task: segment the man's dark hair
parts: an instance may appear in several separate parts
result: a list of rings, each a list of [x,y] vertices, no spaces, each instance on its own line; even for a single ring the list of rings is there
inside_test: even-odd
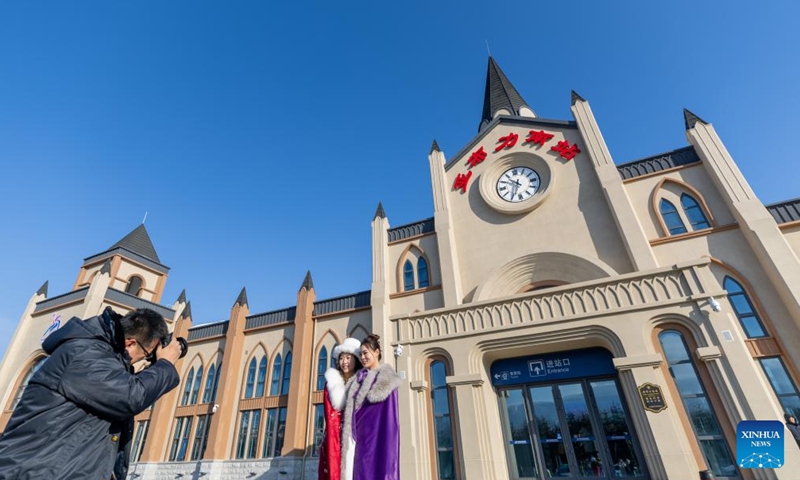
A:
[[[166,323],[162,315],[150,309],[144,308],[139,308],[125,315],[120,321],[125,337],[135,339],[148,348],[154,341],[162,338],[169,334]]]

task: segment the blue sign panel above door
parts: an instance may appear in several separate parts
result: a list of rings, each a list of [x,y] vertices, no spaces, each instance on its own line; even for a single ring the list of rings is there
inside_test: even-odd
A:
[[[556,381],[578,378],[612,375],[616,374],[612,354],[603,348],[597,347],[593,348],[504,359],[496,361],[490,367],[492,386],[503,386]]]

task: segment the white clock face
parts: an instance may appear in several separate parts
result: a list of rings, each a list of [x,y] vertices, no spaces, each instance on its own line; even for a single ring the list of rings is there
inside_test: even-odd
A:
[[[541,181],[539,176],[536,171],[528,167],[514,167],[509,169],[501,175],[497,183],[497,192],[500,197],[507,202],[516,203],[522,202],[532,197],[539,189]]]

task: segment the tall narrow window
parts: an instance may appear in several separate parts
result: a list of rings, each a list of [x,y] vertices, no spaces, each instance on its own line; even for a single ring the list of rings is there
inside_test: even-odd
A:
[[[413,266],[410,260],[406,260],[403,267],[404,291],[409,291],[414,290],[415,286],[414,281],[414,275]]]
[[[429,286],[429,280],[428,267],[427,262],[423,256],[418,259],[417,265],[418,287],[421,288],[425,288]]]
[[[209,403],[211,400],[211,396],[216,376],[216,366],[212,363],[209,369],[207,376],[202,399],[202,403]]]
[[[126,287],[125,292],[138,297],[143,283],[141,277],[135,275],[130,278]]]
[[[206,445],[208,433],[210,425],[209,416],[207,415],[202,415],[198,417],[198,421],[194,437],[190,460],[197,460],[202,459]]]
[[[252,413],[251,423],[248,441],[247,456],[246,458],[250,459],[257,458],[257,447],[260,424],[261,414],[261,410],[254,410]]]
[[[337,360],[335,356],[333,354],[338,346],[338,343],[336,343],[333,348],[331,352],[330,365],[330,367],[335,368],[337,367],[336,360]]]
[[[725,477],[739,477],[738,472],[707,394],[691,358],[683,336],[679,331],[668,330],[660,333],[658,337],[669,367],[669,371],[681,398],[684,407],[691,421],[694,432],[708,466],[716,476]]]
[[[283,369],[283,380],[281,390],[281,395],[285,395],[289,393],[290,382],[291,376],[292,354],[290,351],[286,356],[285,363]]]
[[[707,219],[703,211],[695,199],[691,196],[685,193],[681,195],[680,201],[686,215],[692,227],[692,230],[698,230],[708,228],[710,228],[710,224]]]
[[[256,371],[256,361],[253,357],[249,365],[246,383],[244,398],[251,398],[253,395],[253,391],[255,379]]]
[[[196,404],[197,402],[201,384],[202,382],[203,371],[203,367],[201,365],[197,371],[191,395],[190,404]]]
[[[189,401],[190,397],[191,388],[193,384],[194,376],[194,368],[192,367],[189,372],[184,390],[183,396],[181,401],[181,405],[187,405]]]
[[[793,416],[800,419],[800,395],[796,386],[792,380],[783,362],[780,357],[766,357],[758,359],[769,381],[784,412]]]
[[[765,337],[766,334],[760,319],[753,305],[745,291],[739,282],[730,277],[726,276],[723,282],[723,287],[728,293],[728,298],[748,338],[754,338]]]
[[[325,383],[325,379],[324,375],[327,368],[327,349],[323,346],[319,353],[318,366],[318,372],[316,386],[316,390],[323,390]]]
[[[256,389],[255,397],[262,397],[264,394],[266,374],[267,372],[267,358],[265,354],[261,359],[259,366]]]
[[[274,457],[275,428],[277,421],[277,408],[272,408],[267,410],[267,418],[265,428],[265,437],[263,447],[263,452],[262,457],[265,458]]]
[[[250,410],[241,412],[239,433],[238,437],[236,455],[236,459],[243,459],[245,455],[246,449],[246,443],[248,435],[248,431],[250,423]]]
[[[130,455],[129,460],[131,463],[140,461],[143,451],[149,429],[149,420],[143,420],[145,421],[138,422],[133,446]]]
[[[28,384],[31,378],[38,370],[43,364],[46,361],[47,357],[41,357],[35,361],[33,365],[29,368],[24,377],[20,383],[13,401],[11,407],[13,411],[21,399]]]
[[[431,398],[431,409],[433,417],[433,422],[436,450],[437,480],[450,480],[455,479],[455,467],[454,448],[450,408],[449,391],[445,381],[446,373],[445,363],[439,359],[430,364]]]
[[[274,362],[271,382],[270,391],[270,396],[278,395],[280,391],[281,365],[281,356],[282,355],[278,354]]]
[[[278,417],[276,433],[275,450],[274,456],[278,457],[282,455],[281,454],[284,442],[287,411],[287,407],[281,407],[278,411]]]
[[[314,421],[313,425],[314,437],[314,441],[312,451],[312,456],[319,456],[320,447],[324,436],[325,425],[324,408],[324,404],[316,404],[314,407]]]
[[[178,448],[180,444],[181,435],[183,430],[184,422],[186,419],[186,417],[181,417],[176,419],[176,423],[174,431],[173,439],[168,460],[169,461],[175,461],[177,456]]]
[[[214,378],[214,384],[211,396],[209,403],[211,403],[215,402],[216,397],[219,384],[220,377],[222,370],[222,363],[220,363],[217,368],[217,371]]]
[[[687,233],[687,229],[684,225],[676,208],[672,203],[665,199],[661,199],[660,204],[660,212],[669,232],[670,235],[674,235],[678,234]]]

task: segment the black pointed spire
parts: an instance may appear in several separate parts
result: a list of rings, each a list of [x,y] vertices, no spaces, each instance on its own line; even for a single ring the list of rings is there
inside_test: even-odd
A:
[[[312,290],[314,288],[313,286],[313,282],[310,270],[308,270],[300,290],[304,289],[304,288],[308,291]]]
[[[234,305],[247,306],[248,304],[246,291],[246,287],[243,287]]]
[[[47,296],[49,284],[49,280],[44,282],[42,286],[40,287],[36,293],[36,295],[42,295]]]
[[[382,205],[382,202],[379,202],[375,214],[373,218],[373,220],[377,218],[386,218],[386,215],[384,209]]]
[[[571,105],[575,105],[578,101],[582,101],[585,102],[585,99],[572,89],[571,94]]]
[[[100,274],[109,274],[110,276],[111,264],[111,259],[109,258],[103,265],[100,270]]]
[[[183,289],[180,294],[176,302],[177,303],[186,303],[186,291],[187,290]]]
[[[190,318],[191,318],[192,315],[191,310],[191,302],[187,302],[187,303],[180,316],[181,319]]]
[[[708,124],[706,122],[684,107],[685,128],[688,130],[694,127],[696,123]]]
[[[440,148],[436,140],[434,138],[429,155],[435,151],[437,152],[441,152]]]
[[[150,238],[143,223],[140,225],[119,241],[113,245],[110,249],[122,247],[132,252],[160,263],[160,261]]]
[[[511,115],[521,115],[520,111],[523,106],[533,111],[527,104],[502,71],[494,59],[490,56],[488,65],[483,112],[479,130],[480,131],[491,122],[496,112],[502,109],[509,111]]]

